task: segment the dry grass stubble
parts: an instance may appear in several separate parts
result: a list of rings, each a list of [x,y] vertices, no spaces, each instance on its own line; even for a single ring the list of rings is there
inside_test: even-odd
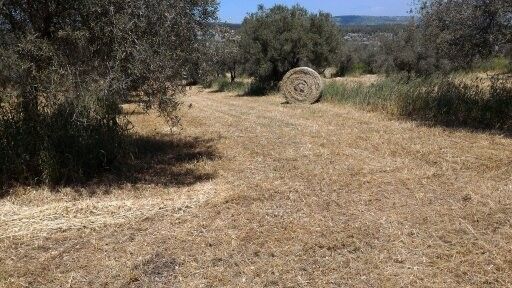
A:
[[[190,287],[214,286],[349,287],[395,287],[399,286],[458,287],[506,287],[512,285],[512,138],[417,126],[413,123],[391,121],[384,116],[329,104],[320,104],[308,107],[280,105],[280,97],[257,98],[235,97],[221,93],[212,94],[195,90],[187,100],[193,105],[184,117],[186,137],[212,137],[220,154],[220,158],[186,164],[195,169],[215,170],[216,178],[186,186],[136,184],[113,188],[109,195],[84,198],[72,194],[23,193],[1,200],[2,233],[24,227],[25,234],[0,239],[0,282],[3,286],[92,287],[104,286],[123,287],[181,286]],[[164,126],[147,124],[146,133],[151,134]],[[87,217],[104,221],[99,224],[93,221],[79,221]],[[140,122],[153,116],[140,115]],[[53,229],[59,223],[68,226]],[[50,212],[56,206],[66,207]]]

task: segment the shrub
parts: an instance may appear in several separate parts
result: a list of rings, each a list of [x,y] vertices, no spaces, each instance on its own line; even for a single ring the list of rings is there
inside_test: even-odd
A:
[[[215,87],[218,92],[237,92],[240,94],[244,94],[247,92],[248,88],[248,84],[242,81],[231,81],[224,77],[217,80],[213,83],[213,87]]]
[[[250,96],[264,96],[270,93],[272,93],[277,91],[277,87],[271,84],[262,82],[256,80],[251,82],[245,94],[245,95]]]
[[[491,1],[469,0],[422,0],[420,8],[420,29],[428,47],[435,52],[438,59],[444,59],[450,62],[454,68],[469,68],[475,60],[488,58],[494,51],[495,47],[502,45],[509,39],[512,26],[510,19],[510,14],[512,10],[512,2],[508,0],[495,0]]]
[[[512,73],[512,44],[508,44],[504,49],[504,54],[506,58],[507,60],[508,58],[508,66],[507,71],[510,73]]]
[[[482,1],[476,0],[419,0],[417,23],[412,23],[397,36],[388,41],[384,41],[383,46],[385,54],[389,58],[387,63],[393,63],[396,70],[423,76],[439,73],[445,73],[472,68],[476,62],[485,63],[491,57],[496,56],[496,51],[510,43],[510,31],[512,31],[510,16],[512,9],[512,3],[508,0]],[[490,61],[486,65],[499,65],[504,64]],[[482,67],[482,69],[490,69],[493,67]]]
[[[414,2],[418,4],[417,14],[419,16],[395,35],[389,34],[381,39],[380,38],[376,56],[368,58],[372,64],[367,66],[374,71],[388,74],[396,71],[418,76],[427,76],[439,73],[448,74],[455,71],[471,69],[477,64],[481,70],[494,69],[502,70],[503,56],[507,57],[507,48],[511,43],[512,22],[510,18],[512,10],[512,2],[508,0],[482,1],[476,0],[420,0]],[[371,45],[366,50],[373,52]],[[360,55],[359,50],[351,54]]]
[[[484,61],[478,62],[475,68],[476,71],[485,72],[506,72],[510,69],[510,64],[509,59],[506,58],[501,56],[495,56],[497,57],[492,57]]]
[[[366,109],[374,111],[390,112],[392,110],[391,106],[396,96],[396,92],[403,87],[396,84],[402,82],[401,78],[395,77],[397,78],[389,78],[382,80],[375,84],[368,85],[359,83],[351,85],[346,85],[341,83],[331,82],[327,84],[323,91],[323,99],[330,101],[339,102],[365,108]]]

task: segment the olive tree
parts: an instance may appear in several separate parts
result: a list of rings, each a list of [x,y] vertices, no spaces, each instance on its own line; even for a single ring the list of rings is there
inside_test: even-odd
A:
[[[207,87],[213,84],[214,80],[224,76],[229,72],[232,83],[236,80],[241,64],[241,60],[239,51],[239,36],[238,32],[230,27],[226,24],[211,24],[212,28],[206,33],[202,34],[196,46],[198,52],[189,54],[187,78],[191,84],[201,84]]]
[[[222,27],[219,30],[219,44],[217,49],[218,57],[218,65],[223,71],[227,71],[230,75],[231,82],[234,82],[236,80],[242,61],[240,50],[240,36],[237,31],[234,30],[227,27]]]
[[[495,52],[497,47],[503,46],[511,42],[512,20],[512,1],[508,0],[422,0],[419,4],[419,28],[426,44],[436,53],[438,59],[448,61],[456,68],[466,68],[471,66],[475,60],[487,58]]]
[[[277,5],[267,10],[261,4],[257,11],[247,16],[243,22],[241,29],[240,51],[242,55],[245,69],[249,75],[254,77],[260,82],[273,87],[284,75],[288,70],[301,66],[308,66],[320,70],[333,64],[341,47],[341,33],[339,28],[332,18],[330,14],[324,13],[312,14],[305,9],[297,5],[290,8],[282,5]]]
[[[196,51],[196,44],[200,34],[209,29],[209,22],[215,19],[217,4],[215,0],[55,0],[0,0],[0,94],[2,101],[0,108],[0,176],[6,179],[57,182],[87,177],[101,169],[109,167],[123,148],[122,136],[126,131],[121,122],[119,104],[130,98],[144,102],[146,107],[156,107],[171,123],[174,118],[179,102],[176,97],[182,92],[181,81],[185,74],[187,56]]]

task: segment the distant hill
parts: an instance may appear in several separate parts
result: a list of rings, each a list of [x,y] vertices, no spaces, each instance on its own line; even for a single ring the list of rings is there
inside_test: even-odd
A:
[[[413,18],[409,16],[368,16],[348,15],[345,16],[334,16],[333,18],[335,22],[342,26],[367,26],[390,25],[407,24]],[[236,23],[219,22],[219,24],[232,29],[236,30],[240,28],[242,24]]]
[[[374,25],[397,24],[406,24],[413,18],[409,16],[365,16],[349,15],[344,16],[337,16],[333,17],[338,24],[342,26],[347,26],[362,25],[360,26],[369,25]]]
[[[220,24],[220,25],[234,30],[238,30],[241,26],[241,24],[236,23],[232,23],[222,22],[218,24]]]

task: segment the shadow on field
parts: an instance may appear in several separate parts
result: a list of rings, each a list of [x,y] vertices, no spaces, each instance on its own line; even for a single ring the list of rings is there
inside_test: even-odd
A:
[[[215,89],[208,92],[213,94],[228,93],[233,93],[233,96],[235,97],[246,98],[244,97],[251,98],[268,96],[267,94],[261,92],[257,93],[244,91],[233,91],[227,90]]]
[[[143,136],[132,138],[132,143],[133,151],[130,156],[132,158],[122,162],[123,167],[118,170],[122,173],[113,173],[118,182],[134,184],[146,184],[170,186],[189,186],[204,181],[210,180],[215,177],[214,173],[202,169],[201,164],[202,161],[211,161],[219,158],[213,139],[206,139],[197,137],[189,138],[175,138],[167,137],[159,138]]]
[[[405,117],[401,117],[400,120],[409,121],[414,121],[419,127],[432,128],[439,128],[443,129],[447,131],[458,132],[463,132],[475,134],[484,134],[503,137],[512,139],[512,133],[509,128],[494,128],[476,127],[468,125],[461,125],[449,124],[442,122],[431,122],[413,119]]]
[[[251,93],[245,92],[247,93],[240,93],[235,96],[243,98],[245,97],[249,98],[262,97],[268,96],[268,95],[261,93]]]
[[[128,139],[130,149],[111,168],[98,171],[97,175],[84,182],[68,182],[48,187],[57,193],[60,188],[70,188],[80,194],[86,193],[87,195],[108,194],[115,188],[125,184],[137,184],[174,187],[186,187],[215,178],[215,172],[206,164],[219,158],[217,150],[214,143],[216,139],[195,137],[188,137],[173,135],[163,135],[145,136],[135,135]],[[8,196],[14,187],[27,186],[37,187],[28,183],[13,183],[0,189],[0,198]]]
[[[243,97],[262,97],[267,96],[272,93],[270,92],[275,92],[274,90],[270,90],[266,88],[257,86],[253,88],[252,84],[247,90],[240,93],[236,96]]]
[[[276,91],[274,86],[253,81],[249,81],[239,80],[231,81],[228,79],[219,79],[214,81],[211,85],[207,87],[202,87],[209,89],[208,93],[215,93],[213,94],[222,93],[232,93],[239,97],[258,97],[267,96],[271,92]]]

